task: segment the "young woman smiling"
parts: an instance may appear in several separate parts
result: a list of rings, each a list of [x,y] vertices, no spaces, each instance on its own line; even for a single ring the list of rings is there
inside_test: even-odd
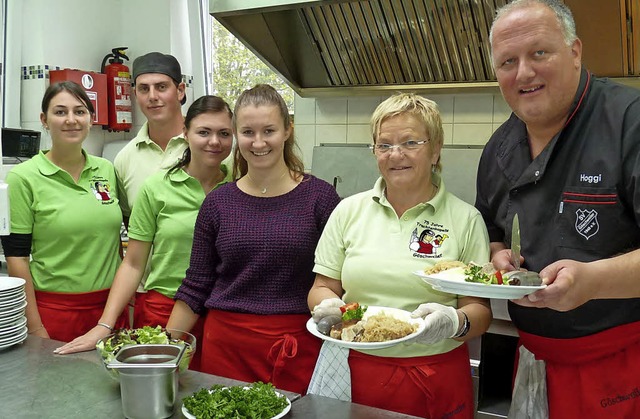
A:
[[[117,317],[126,307],[142,279],[148,259],[151,254],[151,269],[144,286],[146,293],[138,294],[136,300],[134,327],[166,325],[174,303],[173,298],[184,277],[188,265],[195,221],[202,202],[210,191],[231,180],[230,174],[222,162],[230,154],[233,142],[232,113],[227,103],[217,96],[203,96],[195,101],[188,110],[184,124],[184,134],[189,145],[181,161],[172,169],[152,175],[143,185],[133,210],[129,225],[129,243],[125,258],[115,277],[106,307],[98,325],[84,335],[57,349],[57,353],[64,354],[93,349],[97,341],[109,334],[110,330],[102,325],[112,326]],[[199,369],[199,350],[191,362],[191,369]],[[192,332],[200,343],[202,325]]]
[[[258,381],[270,382],[279,388],[300,393],[306,392],[321,343],[306,331],[305,324],[309,317],[306,296],[313,282],[313,252],[327,219],[339,200],[334,188],[327,183],[303,172],[303,164],[294,152],[296,146],[289,114],[284,100],[271,86],[259,85],[240,94],[234,112],[234,128],[238,144],[235,151],[234,174],[241,176],[237,182],[227,184],[210,194],[204,202],[196,223],[191,260],[187,275],[176,295],[177,301],[167,327],[189,330],[202,312],[207,313],[202,351],[202,371],[248,382]]]
[[[90,129],[94,111],[93,105],[80,85],[69,81],[52,84],[45,92],[42,102],[41,122],[51,137],[51,148],[16,166],[7,176],[6,181],[9,185],[11,212],[11,234],[1,239],[7,261],[9,275],[26,279],[27,309],[27,322],[29,333],[66,342],[86,332],[97,324],[107,299],[108,292],[119,264],[120,228],[122,217],[118,204],[115,172],[111,162],[88,154],[81,149]],[[126,326],[126,318],[121,311],[114,316],[112,326]],[[109,199],[104,200],[95,186],[101,184]]]

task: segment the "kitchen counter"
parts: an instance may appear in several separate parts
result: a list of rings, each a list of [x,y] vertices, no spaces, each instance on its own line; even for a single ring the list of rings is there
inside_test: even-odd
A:
[[[122,408],[119,384],[107,374],[95,351],[66,355],[55,355],[52,351],[63,343],[57,341],[30,336],[24,343],[0,351],[0,418],[49,418],[76,418],[109,419],[122,417]],[[295,393],[282,391],[292,402],[292,408],[286,418],[379,419],[407,419],[415,417],[324,397],[310,395],[303,397]],[[183,418],[180,409],[182,399],[203,387],[209,387],[214,384],[229,385],[243,384],[238,381],[193,371],[186,371],[180,375],[179,388],[174,418]]]

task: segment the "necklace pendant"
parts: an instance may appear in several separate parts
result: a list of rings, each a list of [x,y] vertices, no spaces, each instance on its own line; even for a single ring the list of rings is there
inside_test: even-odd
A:
[[[266,186],[265,189],[264,187],[261,191],[262,194],[266,194],[267,190]]]

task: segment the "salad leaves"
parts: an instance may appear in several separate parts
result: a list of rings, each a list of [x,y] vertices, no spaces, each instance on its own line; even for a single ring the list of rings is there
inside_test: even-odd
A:
[[[506,281],[503,281],[502,273],[494,269],[492,264],[490,262],[484,265],[479,265],[471,263],[464,269],[465,279],[466,282],[483,283],[489,285],[493,284],[496,285],[508,285]]]
[[[96,346],[105,364],[110,363],[116,356],[120,349],[126,345],[137,344],[184,344],[188,346],[187,350],[180,363],[180,371],[187,370],[194,349],[187,343],[179,339],[173,339],[168,331],[160,326],[153,327],[151,326],[143,326],[145,327],[134,329],[119,329],[110,337],[100,340]]]
[[[248,386],[237,386],[225,387],[221,385],[214,385],[209,389],[203,388],[192,395],[183,399],[184,407],[198,419],[221,419],[226,418],[245,419],[269,419],[281,413],[289,403],[286,397],[278,394],[271,383],[256,382]]]
[[[345,322],[352,320],[362,320],[363,317],[368,307],[366,306],[361,306],[358,302],[349,303],[344,305],[340,309],[342,313],[342,321]]]

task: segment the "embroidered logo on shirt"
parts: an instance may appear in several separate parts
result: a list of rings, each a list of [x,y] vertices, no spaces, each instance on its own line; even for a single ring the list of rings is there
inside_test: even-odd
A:
[[[413,256],[420,258],[438,258],[442,257],[441,246],[442,248],[444,241],[450,237],[446,234],[449,230],[440,225],[435,224],[431,224],[427,222],[426,225],[422,223],[418,223],[418,227],[413,230],[409,243],[409,249],[414,252]]]
[[[593,175],[589,175],[582,173],[579,177],[580,182],[583,182],[591,184],[596,184],[601,182],[602,180],[602,174]]]
[[[599,213],[595,210],[589,210],[578,209],[576,212],[576,218],[575,227],[577,232],[588,240],[593,236],[599,231],[599,225],[597,217]]]
[[[94,177],[90,182],[90,186],[97,200],[105,204],[114,202],[110,194],[110,190],[111,188],[109,183],[106,179]]]

